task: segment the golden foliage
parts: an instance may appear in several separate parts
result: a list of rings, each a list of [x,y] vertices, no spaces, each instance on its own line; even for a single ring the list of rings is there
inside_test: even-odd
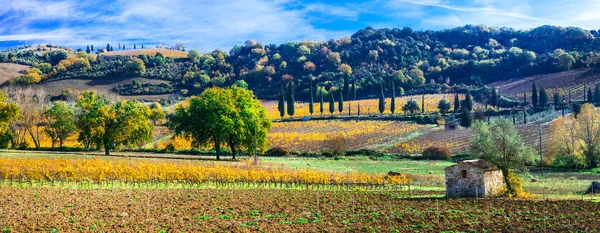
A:
[[[182,182],[197,183],[212,182],[235,183],[241,182],[246,183],[291,183],[337,185],[349,183],[358,184],[381,185],[385,184],[398,185],[406,185],[411,181],[404,176],[386,180],[384,175],[361,173],[335,173],[312,170],[298,170],[263,168],[245,165],[241,166],[228,166],[215,163],[201,163],[189,161],[183,162],[154,162],[138,160],[104,159],[45,158],[0,158],[0,179],[9,180],[20,180],[49,182],[62,181],[89,181],[99,183],[112,181],[167,182]]]

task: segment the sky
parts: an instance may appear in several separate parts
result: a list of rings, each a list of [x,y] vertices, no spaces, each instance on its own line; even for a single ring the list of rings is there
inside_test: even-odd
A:
[[[182,42],[187,48],[207,52],[216,49],[228,50],[236,44],[243,44],[248,38],[268,44],[279,44],[291,41],[312,40],[321,41],[350,36],[357,31],[368,26],[376,28],[395,28],[410,27],[416,30],[437,30],[473,24],[524,29],[545,25],[574,26],[596,30],[600,28],[600,0],[580,0],[576,1],[558,0],[345,0],[318,1],[314,0],[132,0],[90,0],[86,1],[64,0],[0,0],[0,49],[26,44],[44,44],[49,43],[78,48],[91,44],[98,48],[107,45],[126,44],[129,49],[135,44],[153,47],[159,44],[170,46]]]

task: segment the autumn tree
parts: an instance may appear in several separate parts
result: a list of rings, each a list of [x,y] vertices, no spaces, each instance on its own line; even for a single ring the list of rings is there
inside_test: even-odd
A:
[[[154,125],[158,124],[156,123],[163,120],[166,118],[166,114],[162,107],[160,103],[156,102],[153,102],[150,106],[151,113],[149,117],[150,121],[151,119]]]
[[[0,91],[0,136],[4,137],[10,135],[7,131],[8,127],[10,126],[12,122],[17,120],[19,118],[20,114],[20,110],[18,106],[14,103],[9,102],[9,101],[4,93],[5,92]],[[7,144],[4,144],[3,147],[7,147]],[[8,139],[7,142],[5,143],[8,143]]]
[[[555,155],[566,155],[571,156],[574,160],[581,159],[585,160],[585,166],[589,168],[594,168],[600,166],[600,114],[596,108],[591,104],[583,104],[581,107],[580,112],[575,118],[567,119],[561,117],[550,125],[553,148]]]
[[[524,192],[521,187],[517,187],[518,183],[510,180],[515,178],[512,170],[517,169],[524,168],[525,164],[533,162],[533,149],[524,144],[514,125],[507,118],[501,118],[492,121],[489,125],[481,120],[474,123],[474,135],[471,141],[470,149],[472,153],[476,155],[482,159],[495,165],[502,171],[507,190],[506,195],[520,197]]]
[[[136,146],[151,139],[154,128],[149,119],[151,112],[149,107],[142,104],[135,100],[119,101],[111,100],[103,95],[99,95],[94,92],[87,91],[82,93],[78,100],[77,105],[79,111],[77,125],[80,132],[79,140],[89,147],[89,145],[94,144],[98,147],[103,147],[106,155],[110,155],[110,151],[123,146]]]
[[[42,89],[37,89],[29,88],[25,89],[17,88],[12,88],[7,91],[9,101],[17,105],[20,110],[19,116],[11,125],[12,144],[14,148],[28,145],[27,144],[27,137],[30,138],[36,148],[40,148],[41,144],[40,141],[43,134],[43,125],[46,124],[44,116],[45,109],[44,109],[47,103],[47,97],[46,92]]]
[[[46,111],[45,116],[47,119],[48,125],[44,128],[44,132],[49,136],[52,141],[52,147],[53,149],[58,141],[59,147],[63,147],[65,140],[70,136],[75,134],[77,130],[76,121],[76,117],[74,109],[67,104],[67,102],[61,101],[56,101],[52,103],[50,108]]]
[[[141,59],[134,57],[125,64],[125,67],[128,73],[135,76],[144,76],[146,72],[146,67]]]

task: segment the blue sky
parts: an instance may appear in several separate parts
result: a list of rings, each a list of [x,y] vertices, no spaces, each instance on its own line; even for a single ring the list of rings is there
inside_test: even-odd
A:
[[[179,42],[204,52],[218,48],[225,50],[250,38],[268,44],[304,40],[324,40],[349,36],[358,30],[370,26],[376,28],[409,26],[416,30],[451,28],[468,24],[484,24],[490,26],[502,26],[524,29],[543,25],[576,26],[588,29],[600,29],[600,0],[567,1],[563,0],[367,0],[328,1],[302,0],[117,0],[79,1],[71,0],[0,0],[0,49],[23,44],[53,43],[76,48],[90,44],[100,47],[110,43],[115,45],[119,43],[126,44],[131,48],[134,42],[152,47],[158,44],[171,45]]]

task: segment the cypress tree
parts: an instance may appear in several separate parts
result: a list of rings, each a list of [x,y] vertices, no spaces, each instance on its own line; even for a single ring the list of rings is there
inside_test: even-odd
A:
[[[469,91],[468,90],[465,99],[462,104],[462,108],[466,108],[467,110],[472,111],[473,107],[473,101],[471,95]]]
[[[113,47],[111,45],[110,47],[110,51],[114,51]]]
[[[285,115],[285,107],[284,92],[284,88],[282,84],[280,87],[280,91],[278,103],[278,108],[280,115],[280,116],[282,119]]]
[[[588,100],[587,101],[586,89],[587,91],[586,83],[584,83],[583,94],[583,96],[584,100],[582,101],[587,102]]]
[[[383,84],[380,84],[380,90],[379,103],[379,107],[380,115],[383,115],[383,113],[385,109],[385,98],[383,90]]]
[[[88,53],[91,53],[90,46],[88,45],[87,44],[86,53],[90,54]]]
[[[540,88],[539,99],[539,107],[544,108],[548,103],[548,96],[546,90],[544,88]]]
[[[535,84],[535,81],[532,86],[532,103],[533,107],[537,107],[538,105],[538,92],[537,88]]]
[[[292,118],[295,112],[295,108],[294,91],[294,85],[293,81],[289,81],[291,82],[288,84],[287,103],[287,112],[291,119],[291,116]]]
[[[90,47],[92,54],[94,52],[94,48],[93,43]]]
[[[106,49],[107,51],[111,51],[111,47],[110,44],[107,43]]]
[[[309,112],[311,116],[313,115],[314,107],[313,90],[312,77],[309,76],[310,82],[309,81],[310,85],[310,89],[309,87],[310,94],[309,111]]]
[[[391,101],[391,105],[390,110],[392,114],[393,116],[395,112],[395,107],[396,103],[395,98],[396,98],[395,89],[395,85],[393,79],[391,83],[392,84],[392,88]]]
[[[600,102],[600,83],[598,83],[595,85],[594,96],[594,102],[596,103]]]
[[[587,101],[588,103],[592,103],[593,101],[593,96],[591,88],[589,88],[588,91],[587,97]]]
[[[466,108],[462,108],[461,110],[460,119],[460,125],[463,127],[467,128],[471,127],[473,119],[471,112]]]
[[[498,107],[499,103],[499,95],[498,91],[494,88],[493,87],[492,94],[492,105],[496,107]]]
[[[525,91],[523,94],[523,104],[526,105],[527,105],[527,94]]]
[[[330,91],[330,95],[329,110],[332,116],[335,111],[335,101],[333,93],[333,91]]]
[[[457,113],[458,113],[458,112],[460,108],[460,102],[459,97],[456,93],[454,96],[454,112]]]
[[[125,45],[124,43],[122,49],[125,50]]]
[[[357,92],[356,87],[356,80],[357,79],[353,78],[353,82],[352,87],[353,96],[352,100],[356,100],[356,96]]]
[[[136,44],[134,42],[134,51],[136,48]]]
[[[344,107],[343,102],[344,104],[343,96],[343,92],[341,89],[339,92],[338,107],[338,111],[340,112],[340,116],[341,115],[344,109]]]
[[[421,113],[424,114],[425,106],[425,94],[423,94],[422,97],[421,109]]]
[[[320,98],[320,114],[323,115],[324,109],[324,101],[323,94],[322,92],[319,94]]]
[[[342,91],[346,92],[346,98],[349,99],[350,99],[350,88],[349,84],[348,75],[344,74],[344,90]]]

